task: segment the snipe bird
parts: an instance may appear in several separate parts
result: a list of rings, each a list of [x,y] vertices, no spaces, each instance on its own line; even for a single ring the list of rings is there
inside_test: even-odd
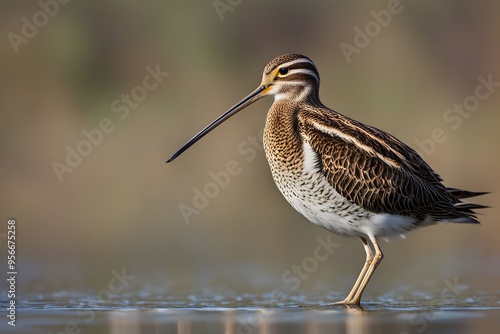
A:
[[[270,61],[264,69],[262,81],[259,87],[198,133],[175,153],[167,162],[171,162],[192,145],[224,121],[254,102],[266,96],[274,96],[274,101],[267,115],[263,138],[265,153],[276,185],[289,203],[311,222],[339,235],[358,237],[362,242],[366,255],[366,261],[351,291],[344,300],[334,304],[358,305],[366,286],[383,257],[378,239],[400,235],[417,228],[445,222],[479,224],[474,210],[487,207],[482,205],[462,201],[462,199],[485,193],[446,187],[437,173],[411,148],[395,137],[377,128],[359,122],[324,106],[319,99],[320,77],[314,64],[308,57],[297,54],[284,54]]]

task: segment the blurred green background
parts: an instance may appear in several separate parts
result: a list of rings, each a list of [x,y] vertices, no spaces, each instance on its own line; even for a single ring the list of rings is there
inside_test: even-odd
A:
[[[493,193],[474,200],[493,207],[481,213],[482,226],[444,224],[413,232],[403,241],[395,239],[381,245],[386,257],[365,294],[372,298],[406,284],[412,289],[441,286],[444,279],[456,279],[470,290],[497,291],[500,274],[499,246],[500,134],[500,86],[464,116],[447,120],[448,110],[474,96],[480,76],[500,82],[499,1],[401,1],[397,12],[381,24],[374,19],[394,1],[226,1],[73,1],[48,8],[52,15],[35,14],[43,9],[37,1],[3,1],[0,13],[3,40],[0,44],[0,208],[3,239],[9,217],[17,219],[18,271],[21,291],[98,290],[107,285],[113,269],[135,276],[132,284],[145,291],[158,289],[164,295],[185,289],[195,291],[206,288],[246,291],[280,289],[291,294],[306,293],[322,287],[347,294],[365,259],[359,240],[331,236],[338,246],[327,260],[318,263],[296,290],[282,278],[285,273],[314,255],[318,237],[326,240],[329,233],[311,224],[289,206],[274,185],[263,153],[258,145],[250,154],[253,137],[260,138],[271,99],[262,100],[222,125],[170,165],[164,161],[198,131],[259,85],[266,62],[278,55],[291,52],[305,54],[317,64],[322,80],[320,95],[324,104],[346,115],[388,131],[419,151],[438,128],[440,142],[423,150],[424,157],[445,180],[445,185]],[[212,175],[226,169],[230,161],[237,161],[239,172],[222,187],[213,188]],[[194,207],[195,193],[207,190],[210,196],[198,211],[185,220],[179,208]],[[87,156],[68,158],[74,163],[57,176],[53,166],[67,165],[68,150],[81,149]],[[156,86],[143,89],[145,78],[155,68],[165,73]],[[341,43],[362,46],[347,59],[341,50]],[[373,35],[355,39],[356,27]],[[94,135],[95,144],[88,146],[85,131]],[[104,119],[109,133],[96,133]],[[25,22],[38,23],[34,31]],[[6,255],[5,238],[0,245]],[[133,93],[137,100],[124,100]],[[2,269],[7,256],[1,255]]]

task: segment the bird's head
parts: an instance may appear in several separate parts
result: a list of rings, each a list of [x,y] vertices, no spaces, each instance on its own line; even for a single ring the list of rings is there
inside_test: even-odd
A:
[[[266,96],[274,96],[275,102],[280,101],[300,102],[318,98],[318,93],[320,81],[318,72],[314,64],[308,57],[297,54],[284,54],[273,59],[265,67],[260,85],[252,92],[207,126],[184,145],[175,153],[171,157],[167,162],[171,162],[178,156],[216,127],[235,114],[260,99]]]

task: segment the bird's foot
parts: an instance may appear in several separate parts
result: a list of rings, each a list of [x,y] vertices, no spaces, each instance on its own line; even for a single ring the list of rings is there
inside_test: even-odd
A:
[[[347,299],[329,304],[329,306],[342,306],[355,308],[359,308],[360,306],[360,302],[359,300]]]

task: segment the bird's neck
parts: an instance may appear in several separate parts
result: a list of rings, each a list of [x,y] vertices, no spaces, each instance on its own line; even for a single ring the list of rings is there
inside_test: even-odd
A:
[[[274,99],[275,103],[279,102],[284,103],[290,104],[299,103],[303,103],[317,105],[321,105],[318,92],[318,87],[311,85],[288,85],[276,93],[275,92]]]
[[[271,107],[268,113],[264,130],[264,147],[268,161],[272,166],[272,161],[279,161],[299,159],[302,151],[302,140],[298,131],[297,115],[300,110],[300,105],[289,100],[276,100]]]

